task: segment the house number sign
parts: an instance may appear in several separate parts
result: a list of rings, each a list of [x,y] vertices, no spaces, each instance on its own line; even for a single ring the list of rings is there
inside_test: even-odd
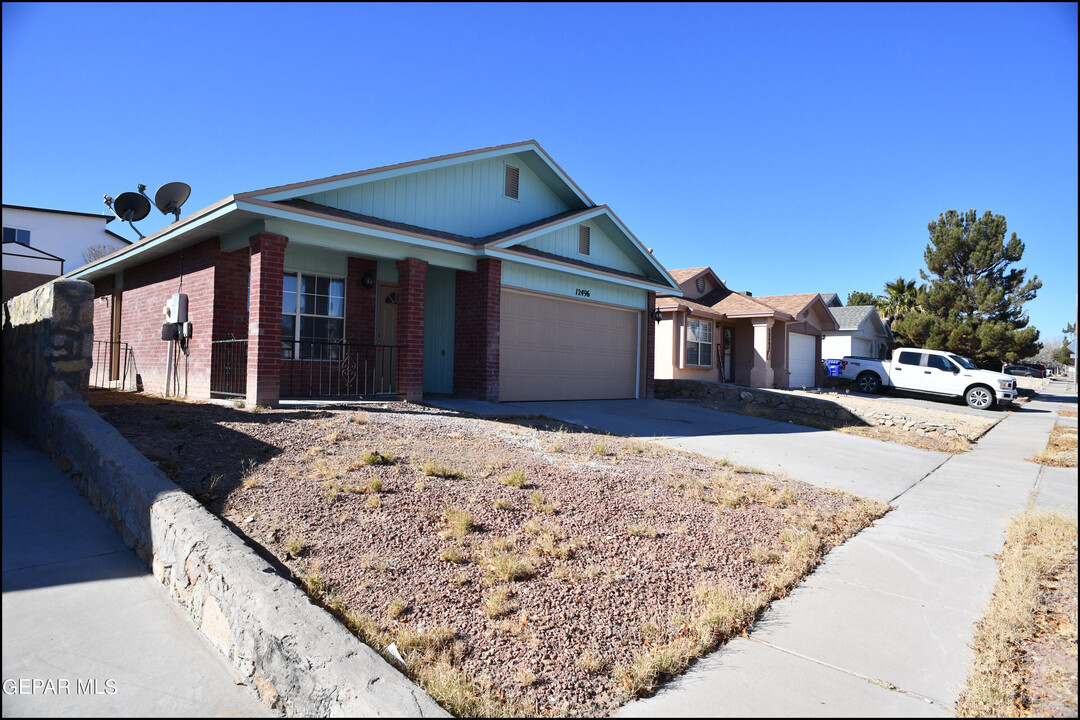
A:
[[[576,288],[575,291],[575,295],[579,297],[583,297],[587,298],[590,297],[590,291],[586,289]]]

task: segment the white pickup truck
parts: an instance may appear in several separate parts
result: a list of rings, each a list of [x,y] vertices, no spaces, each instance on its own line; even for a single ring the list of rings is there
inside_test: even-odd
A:
[[[968,359],[945,351],[901,348],[894,350],[892,361],[860,357],[844,357],[841,361],[841,377],[854,381],[860,391],[873,394],[890,387],[916,392],[963,398],[971,408],[986,409],[997,403],[1006,405],[1017,397],[1015,378],[998,372],[979,369]]]

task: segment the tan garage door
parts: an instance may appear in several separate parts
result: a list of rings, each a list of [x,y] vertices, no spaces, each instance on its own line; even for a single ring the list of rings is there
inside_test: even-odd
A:
[[[502,290],[500,325],[500,401],[511,401],[633,398],[636,394],[638,369],[638,340],[641,311],[620,309],[598,304],[506,290]]]

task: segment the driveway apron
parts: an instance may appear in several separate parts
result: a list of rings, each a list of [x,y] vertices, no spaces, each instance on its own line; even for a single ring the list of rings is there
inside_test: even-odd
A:
[[[1024,461],[1046,446],[1064,386],[1055,384],[1043,397],[1008,415],[966,454],[951,456],[839,433],[809,429],[662,401],[521,404],[531,411],[613,433],[651,437],[664,444],[787,474],[792,478],[889,501],[896,509],[837,549],[787,597],[773,603],[747,637],[738,637],[667,683],[656,695],[624,706],[620,716],[950,716],[966,678],[975,621],[981,616],[999,575],[993,556],[1001,550],[1006,521],[1026,506],[1034,488],[1039,490],[1034,506],[1060,508],[1075,515],[1077,471],[1048,468]]]

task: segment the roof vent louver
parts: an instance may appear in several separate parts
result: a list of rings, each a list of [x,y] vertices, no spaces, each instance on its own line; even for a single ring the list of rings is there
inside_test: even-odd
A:
[[[591,231],[589,226],[585,225],[581,225],[579,228],[579,253],[583,255],[590,255],[590,239]]]
[[[504,191],[504,195],[509,198],[515,199],[519,199],[519,168],[509,165],[505,165]]]

